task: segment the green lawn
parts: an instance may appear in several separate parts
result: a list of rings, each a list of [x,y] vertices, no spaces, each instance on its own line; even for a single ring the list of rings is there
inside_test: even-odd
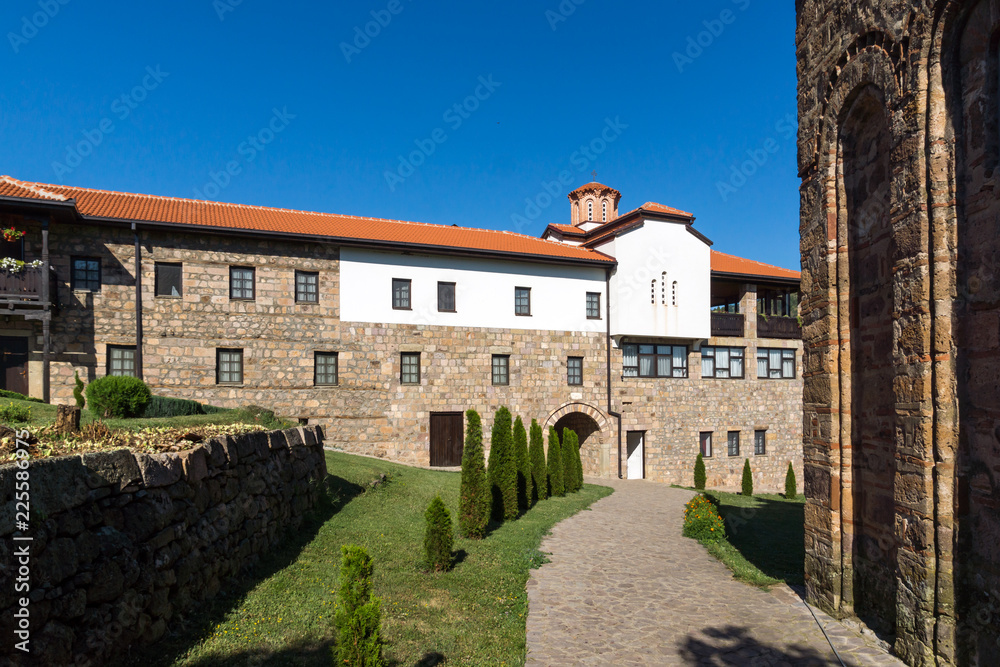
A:
[[[612,492],[606,487],[587,485],[578,494],[544,501],[516,521],[505,524],[480,542],[456,538],[457,565],[449,573],[427,573],[422,568],[423,514],[435,494],[440,493],[455,520],[460,474],[411,468],[378,460],[329,452],[326,457],[335,499],[324,520],[303,530],[286,548],[263,562],[254,577],[232,587],[190,619],[183,634],[163,641],[130,664],[181,665],[330,665],[333,637],[331,615],[342,544],[363,545],[375,559],[375,592],[383,601],[382,627],[390,665],[436,664],[435,657],[443,656],[449,665],[522,665],[525,659],[526,585],[530,568],[545,561],[537,546],[552,526]],[[389,480],[371,491],[367,484],[385,472]]]
[[[804,581],[804,498],[787,499],[779,495],[764,494],[747,497],[738,494],[706,490],[706,495],[716,500],[720,514],[726,522],[727,540],[707,545],[708,550],[732,570],[735,578],[757,586],[765,587],[782,582],[792,585],[802,585]]]

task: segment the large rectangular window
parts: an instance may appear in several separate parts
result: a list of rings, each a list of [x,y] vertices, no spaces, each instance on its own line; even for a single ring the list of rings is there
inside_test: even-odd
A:
[[[600,304],[601,293],[596,293],[588,292],[586,295],[586,313],[588,319],[601,319]]]
[[[767,430],[755,430],[754,434],[755,446],[755,455],[766,455],[766,440]]]
[[[314,272],[295,271],[295,299],[297,303],[318,303],[318,273]]]
[[[393,309],[402,310],[411,310],[411,280],[407,279],[394,279],[392,281],[392,304]]]
[[[244,365],[243,363],[244,353],[243,349],[217,349],[217,384],[242,384]]]
[[[744,348],[704,346],[701,348],[702,364],[702,377],[725,379],[744,377]]]
[[[509,355],[492,355],[492,381],[493,385],[505,386],[509,384]]]
[[[133,346],[108,346],[107,351],[107,369],[106,374],[113,376],[130,376],[134,377],[136,374],[136,348]]]
[[[568,372],[568,384],[574,386],[579,386],[583,384],[583,357],[569,357],[567,366]]]
[[[515,315],[520,316],[531,316],[531,304],[530,297],[531,289],[527,287],[515,287]]]
[[[75,257],[71,259],[72,270],[71,273],[71,288],[74,290],[84,290],[94,292],[100,291],[101,287],[101,264],[100,259],[96,258],[82,257]]]
[[[165,263],[157,262],[155,265],[155,295],[158,297],[181,297],[183,294],[183,277],[182,264],[178,263]]]
[[[795,349],[759,348],[757,354],[758,378],[789,379],[794,379],[796,375],[795,363],[796,359]]]
[[[740,431],[728,431],[728,455],[732,457],[739,456],[740,454]]]
[[[314,385],[338,385],[338,352],[316,352],[314,364]]]
[[[713,453],[712,442],[713,432],[700,432],[700,451],[703,457],[712,457]]]
[[[626,344],[622,346],[623,352],[623,373],[625,377],[665,378],[669,377],[678,378],[688,378],[687,353],[687,347],[675,345]]]
[[[438,312],[456,312],[456,283],[452,282],[438,282]]]
[[[420,352],[405,352],[401,354],[401,370],[400,379],[402,384],[419,384],[421,379],[420,370]]]
[[[254,300],[255,296],[255,269],[251,267],[230,267],[230,299],[235,300]]]

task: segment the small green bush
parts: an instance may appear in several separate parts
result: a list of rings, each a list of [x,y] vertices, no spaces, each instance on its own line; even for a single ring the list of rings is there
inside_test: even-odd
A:
[[[13,423],[26,423],[31,421],[31,411],[29,407],[15,404],[12,402],[6,406],[0,406],[0,422]]]
[[[254,405],[249,405],[239,408],[233,413],[236,420],[241,422],[259,424],[265,428],[272,429],[280,429],[288,427],[289,424],[277,417],[273,411]]]
[[[355,667],[380,667],[384,665],[380,627],[380,601],[372,597],[373,583],[373,560],[361,546],[343,545],[338,590],[334,619],[337,632],[336,656],[337,664]]]
[[[440,496],[436,496],[425,513],[426,527],[424,544],[426,564],[429,569],[436,571],[445,571],[450,569],[452,560],[453,532],[451,517]]]
[[[785,483],[785,497],[788,499],[793,499],[797,497],[797,485],[796,478],[793,466],[791,462],[789,462]]]
[[[86,389],[86,398],[91,407],[91,411],[100,417],[109,418],[133,418],[142,415],[151,398],[151,393],[147,385],[138,378],[126,376],[105,376],[90,383]]]
[[[74,375],[75,381],[75,385],[73,393],[77,408],[78,406],[81,410],[85,408],[86,402],[84,395],[85,384],[79,376],[79,372],[76,370]]]
[[[6,390],[0,390],[0,398],[5,398],[26,401],[39,403],[43,403],[42,399],[38,399],[15,392]]]
[[[700,452],[697,456],[694,471],[694,488],[700,490],[705,490],[707,476],[703,456]]]
[[[466,414],[466,436],[463,452],[459,512],[459,528],[462,535],[468,538],[480,539],[485,536],[489,522],[491,506],[491,497],[486,475],[486,468],[483,450],[481,418],[476,411],[470,409]]]
[[[684,519],[683,535],[697,540],[701,542],[715,542],[725,538],[725,525],[715,506],[706,495],[699,494],[686,504]]]
[[[529,459],[530,460],[533,494],[532,505],[548,498],[548,489],[542,428],[534,418],[531,423],[530,432]]]
[[[205,405],[195,401],[153,395],[143,414],[144,418],[158,418],[182,416],[210,414],[221,411],[223,409]]]
[[[517,493],[518,505],[521,512],[527,511],[531,507],[530,499],[532,495],[530,470],[528,454],[527,434],[520,416],[515,419],[513,430],[513,442],[517,475]]]
[[[517,499],[517,470],[513,451],[511,415],[507,407],[500,407],[495,416],[491,436],[491,448],[487,472],[491,491],[493,519],[500,522],[517,518],[519,511]]]
[[[548,442],[547,466],[549,497],[564,496],[565,492],[563,477],[563,465],[562,450],[557,433],[554,427],[550,427]]]
[[[742,495],[748,497],[753,495],[753,479],[749,459],[746,459],[742,475]]]

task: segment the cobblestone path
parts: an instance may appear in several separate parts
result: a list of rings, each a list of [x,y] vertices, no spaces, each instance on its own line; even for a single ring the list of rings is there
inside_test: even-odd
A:
[[[541,545],[551,562],[532,572],[528,585],[527,666],[589,665],[735,665],[755,667],[840,664],[806,606],[788,587],[777,587],[768,593],[733,580],[730,571],[696,542],[681,536],[683,508],[693,493],[659,484],[590,479],[586,480],[615,487],[615,493],[555,527]],[[903,665],[898,660],[867,644],[862,637],[816,609],[816,613],[846,665]]]

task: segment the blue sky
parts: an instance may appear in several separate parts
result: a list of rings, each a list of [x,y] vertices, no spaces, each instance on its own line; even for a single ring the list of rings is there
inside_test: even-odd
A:
[[[696,227],[715,242],[715,249],[795,269],[799,265],[794,24],[793,5],[752,0],[715,0],[699,3],[578,0],[488,3],[412,0],[318,2],[246,0],[180,0],[176,2],[9,0],[0,8],[2,85],[0,98],[0,172],[23,180],[339,213],[540,233],[548,223],[568,223],[568,191],[597,177],[622,192],[622,212],[652,200],[695,213]]]

